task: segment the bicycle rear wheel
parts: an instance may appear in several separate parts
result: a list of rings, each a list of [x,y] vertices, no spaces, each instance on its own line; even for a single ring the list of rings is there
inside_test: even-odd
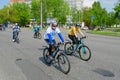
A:
[[[66,42],[64,48],[65,51],[67,55],[72,55],[73,50],[73,46],[72,46],[71,42]]]
[[[68,74],[70,70],[71,66],[70,68],[70,63],[66,55],[62,53],[59,54],[57,60],[58,58],[58,64],[60,68],[60,69],[63,73]]]
[[[85,45],[84,45],[80,47],[79,50],[79,55],[81,60],[86,61],[90,60],[91,56],[91,52],[89,48]]]
[[[43,53],[44,61],[48,64],[52,63],[51,62],[51,60],[49,58],[49,48],[45,48],[43,51]]]

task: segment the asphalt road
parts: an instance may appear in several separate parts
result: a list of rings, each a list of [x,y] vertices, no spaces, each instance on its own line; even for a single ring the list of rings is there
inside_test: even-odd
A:
[[[72,56],[68,56],[69,59],[71,64],[71,70],[69,74],[67,75],[66,75],[57,69],[57,64],[56,64],[49,66],[48,66],[44,63],[42,54],[44,46],[46,46],[47,45],[43,39],[43,37],[41,40],[33,38],[33,31],[29,29],[22,29],[19,36],[20,40],[20,44],[19,44],[12,42],[12,30],[10,29],[6,29],[6,31],[0,31],[0,80],[119,80],[120,78],[120,37],[114,37],[98,35],[90,34],[83,32],[88,36],[85,40],[86,45],[91,49],[92,55],[91,59],[87,62],[80,60],[79,57]],[[61,29],[61,31],[65,39],[69,39],[67,37],[68,30],[65,30]],[[46,31],[41,31],[42,34],[46,33],[44,32]],[[59,42],[59,38],[56,36],[58,42]]]

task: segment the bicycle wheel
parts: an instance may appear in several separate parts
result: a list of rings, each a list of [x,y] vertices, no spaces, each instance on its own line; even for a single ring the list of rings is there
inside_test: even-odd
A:
[[[79,50],[79,55],[81,60],[86,61],[90,60],[91,56],[91,52],[89,48],[85,45],[84,45],[80,47]]]
[[[49,58],[49,48],[45,48],[43,51],[43,53],[44,61],[48,64],[52,63],[51,62],[51,60]]]
[[[42,37],[41,33],[38,33],[38,39],[41,39]]]
[[[34,38],[38,37],[37,36],[36,33],[33,34]]]
[[[60,68],[60,69],[63,73],[68,74],[70,70],[71,66],[70,68],[70,63],[66,55],[62,53],[59,54],[57,60],[58,58],[58,64]]]
[[[67,55],[72,55],[73,49],[73,45],[72,47],[71,42],[66,42],[64,46],[64,49]]]
[[[16,38],[16,42],[19,44],[20,43],[19,38]]]

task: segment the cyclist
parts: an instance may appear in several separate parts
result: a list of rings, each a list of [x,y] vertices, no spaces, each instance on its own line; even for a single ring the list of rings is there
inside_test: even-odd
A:
[[[57,33],[59,37],[62,42],[64,42],[64,39],[58,27],[56,26],[58,25],[57,22],[52,22],[52,23],[47,29],[44,35],[44,40],[45,40],[48,45],[49,43],[49,54],[52,58],[52,50],[54,47],[56,43],[56,42],[54,37]]]
[[[13,43],[15,40],[15,36],[18,36],[19,35],[20,27],[19,28],[18,23],[15,23],[15,24],[12,29],[13,31]]]
[[[80,27],[81,29],[81,25],[78,23],[76,23],[75,26],[71,27],[70,31],[68,35],[68,36],[72,41],[73,45],[74,45],[74,50],[75,48],[76,45],[75,46],[74,44],[76,44],[77,43],[78,39],[77,33],[79,33],[83,36],[85,37],[85,36],[81,30]]]
[[[38,31],[39,33],[40,27],[36,24],[34,24],[33,28],[34,36],[35,34],[34,38],[38,37],[37,36]]]

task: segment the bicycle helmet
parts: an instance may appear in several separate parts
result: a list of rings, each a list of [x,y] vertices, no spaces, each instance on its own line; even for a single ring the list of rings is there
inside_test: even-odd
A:
[[[57,22],[52,22],[52,26],[57,27],[58,23],[57,25]]]
[[[77,22],[75,26],[81,27],[82,26],[78,23]]]

